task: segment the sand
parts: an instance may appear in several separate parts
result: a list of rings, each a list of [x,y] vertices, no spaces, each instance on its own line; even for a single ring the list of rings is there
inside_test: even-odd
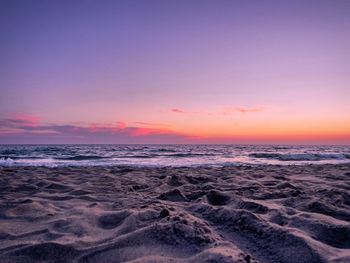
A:
[[[48,168],[44,167],[0,167],[0,262],[77,262],[81,263],[146,262],[350,262],[350,165],[337,165],[275,166],[270,165],[258,166],[211,168],[185,168],[75,167]]]

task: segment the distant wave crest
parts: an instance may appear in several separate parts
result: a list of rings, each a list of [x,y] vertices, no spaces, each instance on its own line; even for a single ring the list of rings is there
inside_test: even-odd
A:
[[[10,159],[14,160],[27,159],[34,159],[32,160],[38,159],[42,159],[42,157],[34,156],[21,156],[5,155],[0,155],[0,159],[5,159],[3,160]]]
[[[213,156],[213,154],[196,153],[177,153],[175,154],[169,154],[165,156],[170,157],[194,157],[209,156]]]
[[[320,154],[312,153],[300,153],[290,154],[270,153],[251,153],[253,154],[249,154],[249,157],[261,159],[271,159],[283,161],[311,161],[332,160],[339,160],[350,159],[350,154],[336,154],[328,153],[330,154],[324,153]]]
[[[93,160],[102,159],[106,159],[106,157],[93,155],[76,155],[78,156],[64,157],[57,157],[54,159],[61,160],[77,160],[75,161],[84,160]]]

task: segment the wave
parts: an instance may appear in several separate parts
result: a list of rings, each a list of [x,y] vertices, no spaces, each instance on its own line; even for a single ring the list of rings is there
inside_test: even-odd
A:
[[[9,166],[13,164],[14,162],[14,160],[10,158],[0,158],[0,166]]]
[[[154,149],[149,151],[156,152],[177,152],[177,150],[173,149],[169,149],[162,148],[158,149]]]
[[[29,159],[35,160],[38,159],[42,159],[42,157],[34,156],[21,156],[5,155],[0,155],[0,159],[10,159],[14,160]]]
[[[78,156],[64,157],[56,157],[53,159],[62,160],[73,160],[77,161],[82,160],[91,160],[104,159],[108,159],[108,157],[99,156],[95,155],[76,155]]]
[[[134,145],[76,145],[42,146],[36,145],[8,146],[0,145],[0,166],[5,166],[9,165],[16,166],[67,166],[122,165],[146,165],[155,166],[159,165],[172,166],[181,166],[206,165],[210,166],[256,164],[285,164],[283,165],[296,164],[315,163],[350,163],[350,146],[316,146],[285,146],[281,145],[273,146],[260,146],[256,145],[248,146],[226,146],[218,145],[210,146],[206,145],[196,146],[171,146],[167,145],[151,146],[146,147],[141,145],[136,146]]]
[[[332,160],[341,160],[350,159],[350,154],[342,154],[324,153],[320,154],[312,153],[302,153],[290,154],[268,153],[251,153],[253,154],[249,154],[249,157],[261,159],[271,159],[283,161],[311,161]]]
[[[210,156],[214,156],[214,154],[208,154],[190,153],[176,153],[172,154],[154,154],[136,155],[129,155],[113,156],[118,159],[131,158],[145,158],[150,159],[148,158],[166,157],[170,158],[179,157],[197,157]]]
[[[162,156],[169,157],[196,157],[211,156],[215,156],[215,154],[207,153],[209,154],[201,153],[177,153],[173,154],[169,154],[165,155]]]
[[[59,147],[38,147],[33,150],[36,152],[50,154],[55,154],[55,153],[64,151],[67,150],[63,148],[63,149]]]
[[[124,155],[120,156],[116,156],[115,158],[117,159],[132,158],[137,158],[135,159],[142,158],[140,159],[145,158],[145,159],[157,157],[159,155]]]
[[[1,150],[0,153],[5,155],[9,155],[18,154],[20,152],[24,152],[22,151],[21,151],[13,149],[4,149],[6,150]]]

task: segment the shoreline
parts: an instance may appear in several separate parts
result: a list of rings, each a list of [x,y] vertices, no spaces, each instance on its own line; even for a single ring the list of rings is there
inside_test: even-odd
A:
[[[223,164],[225,165],[217,164],[204,164],[182,165],[184,166],[176,165],[163,165],[143,164],[139,165],[131,164],[104,164],[82,165],[78,164],[70,165],[71,164],[63,165],[52,165],[54,166],[44,165],[0,165],[0,169],[24,168],[29,169],[42,168],[55,169],[74,168],[83,169],[106,168],[123,168],[146,169],[153,169],[172,168],[176,169],[180,168],[197,169],[204,168],[206,169],[211,168],[215,169],[222,168],[230,168],[259,167],[295,167],[326,166],[350,166],[350,162],[336,163],[306,163],[307,161],[304,163],[277,163],[279,164],[262,163],[258,164],[254,163],[241,163]]]

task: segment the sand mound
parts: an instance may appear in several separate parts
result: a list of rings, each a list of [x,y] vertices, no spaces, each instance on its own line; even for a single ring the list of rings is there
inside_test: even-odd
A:
[[[208,203],[215,206],[220,205],[225,205],[229,203],[231,198],[230,197],[230,196],[226,194],[219,191],[212,190],[206,195],[207,197]]]
[[[30,245],[22,248],[16,249],[7,255],[12,257],[15,262],[40,262],[51,261],[59,263],[63,263],[69,261],[79,255],[79,252],[71,246],[58,244],[59,243],[51,243],[47,242],[49,243],[45,243],[34,245]]]
[[[174,189],[169,191],[168,191],[164,193],[160,194],[158,198],[164,200],[166,200],[176,202],[182,202],[187,201],[187,199],[182,193],[179,189]]]
[[[116,227],[120,225],[124,220],[124,219],[130,215],[130,212],[126,211],[120,211],[118,212],[108,213],[100,216],[98,220],[99,222],[100,227],[106,229],[111,229]]]

